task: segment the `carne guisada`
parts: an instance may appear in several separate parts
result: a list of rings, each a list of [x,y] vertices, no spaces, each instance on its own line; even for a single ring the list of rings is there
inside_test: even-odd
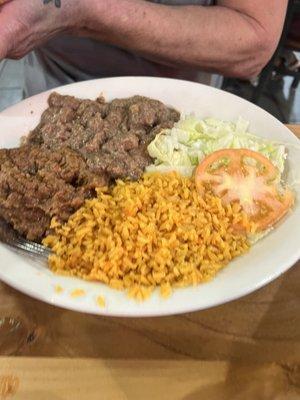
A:
[[[138,180],[151,161],[146,147],[161,129],[171,127],[179,120],[180,115],[176,110],[169,108],[159,101],[136,95],[127,99],[117,99],[107,103],[102,96],[95,100],[83,100],[70,96],[63,96],[53,92],[48,99],[49,106],[42,116],[40,123],[25,139],[21,147],[14,149],[0,149],[0,215],[20,233],[30,240],[40,241],[46,233],[53,217],[65,220],[84,203],[84,199],[95,196],[95,188],[112,183],[117,178]]]

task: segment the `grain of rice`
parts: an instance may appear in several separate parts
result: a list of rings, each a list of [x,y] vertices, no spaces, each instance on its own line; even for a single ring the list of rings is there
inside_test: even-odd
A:
[[[74,298],[85,296],[86,293],[85,292],[83,289],[74,289],[70,294],[71,297]]]
[[[118,181],[113,188],[101,188],[97,190],[97,198],[89,200],[62,226],[55,218],[50,225],[53,231],[43,242],[55,252],[49,259],[50,268],[56,273],[80,277],[84,279],[100,281],[118,290],[126,290],[129,296],[141,300],[149,297],[155,287],[160,287],[160,292],[163,297],[170,296],[173,287],[183,287],[208,281],[214,277],[216,273],[234,258],[246,252],[249,248],[247,233],[256,230],[237,204],[223,206],[220,199],[207,192],[202,197],[198,194],[193,180],[174,173],[163,174],[155,173],[148,173],[138,182],[128,182]],[[234,226],[237,222],[245,227],[243,232],[236,232]]]
[[[101,308],[104,308],[106,305],[105,299],[104,297],[100,295],[100,296],[97,297],[96,300],[97,305]]]

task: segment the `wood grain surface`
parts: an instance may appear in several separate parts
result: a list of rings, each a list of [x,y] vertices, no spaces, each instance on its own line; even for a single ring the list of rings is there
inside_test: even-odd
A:
[[[260,399],[281,400],[300,399],[300,263],[298,262],[292,269],[267,286],[241,299],[212,309],[185,315],[159,318],[133,319],[106,318],[81,314],[56,308],[32,299],[0,283],[0,357],[0,400],[21,399],[29,400],[102,399],[167,399],[204,400]],[[300,137],[300,126],[290,126],[291,130]]]

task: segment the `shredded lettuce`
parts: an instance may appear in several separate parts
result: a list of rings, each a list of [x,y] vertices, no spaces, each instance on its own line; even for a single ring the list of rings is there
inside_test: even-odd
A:
[[[155,160],[153,165],[149,166],[147,171],[164,171],[175,170],[189,176],[191,175],[194,169],[205,156],[217,150],[228,148],[245,148],[260,152],[265,156],[283,173],[286,156],[285,148],[284,144],[278,143],[254,135],[248,132],[249,123],[240,117],[236,122],[223,121],[213,118],[209,118],[201,120],[192,115],[182,118],[172,129],[165,129],[149,144],[148,149],[149,155]]]

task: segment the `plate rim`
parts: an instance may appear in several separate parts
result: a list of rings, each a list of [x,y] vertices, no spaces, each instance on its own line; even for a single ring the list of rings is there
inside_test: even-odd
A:
[[[7,274],[3,274],[0,267],[0,280],[14,289],[35,299],[56,307],[73,311],[95,315],[111,317],[133,317],[137,318],[158,317],[184,314],[208,309],[219,306],[246,296],[265,286],[279,277],[296,264],[300,258],[300,246],[298,252],[294,252],[282,265],[281,270],[267,276],[260,281],[252,284],[245,289],[237,289],[232,296],[228,296],[224,299],[221,299],[210,304],[201,306],[198,305],[186,307],[175,307],[174,312],[169,312],[167,309],[162,311],[147,311],[142,314],[135,310],[132,312],[112,312],[106,309],[92,310],[84,303],[66,303],[63,298],[56,298],[55,301],[51,300],[50,296],[30,288],[19,285],[12,279]],[[74,87],[87,84],[100,83],[104,81],[129,80],[164,80],[183,83],[186,85],[197,86],[208,86],[201,83],[172,78],[140,76],[119,76],[121,77],[101,78],[69,84],[57,87],[35,95],[7,108],[0,113],[0,118],[8,112],[21,104],[27,103],[41,96],[46,96],[55,91],[68,90],[69,87]],[[210,87],[213,90],[228,95],[251,105],[252,109],[255,108],[262,110],[267,114],[289,134],[289,137],[300,141],[289,128],[265,110],[247,100],[218,88]],[[81,97],[84,98],[91,98],[89,97]]]

